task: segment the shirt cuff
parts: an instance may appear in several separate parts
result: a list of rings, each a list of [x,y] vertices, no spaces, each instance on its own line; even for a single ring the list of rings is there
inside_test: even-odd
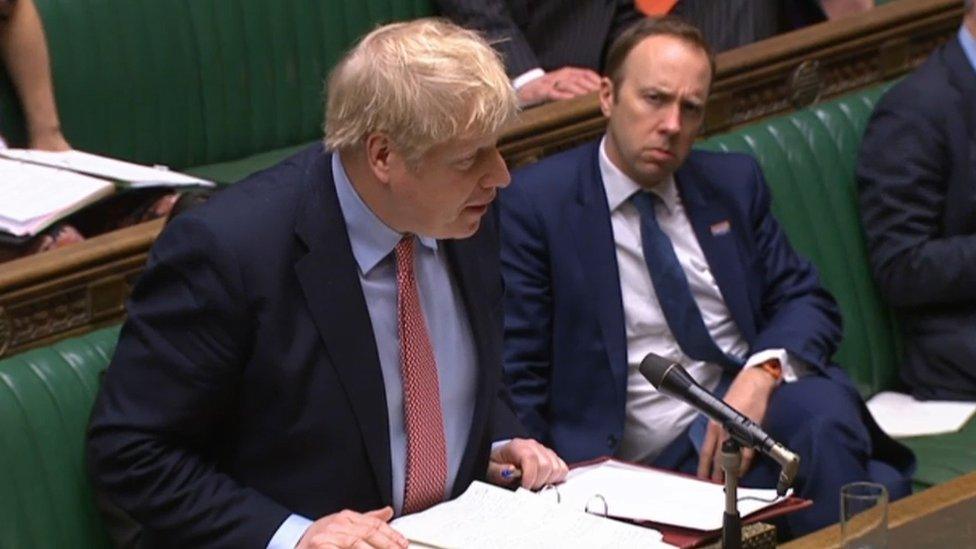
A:
[[[292,514],[281,524],[267,545],[267,549],[294,549],[298,544],[304,534],[313,521],[299,515]]]
[[[772,359],[778,360],[781,366],[783,374],[782,381],[788,383],[796,381],[796,380],[809,374],[814,369],[802,359],[794,356],[789,353],[784,349],[768,349],[752,355],[746,363],[745,368],[753,367],[766,361]]]
[[[517,90],[521,88],[530,82],[535,80],[545,75],[547,73],[542,69],[538,67],[530,70],[513,79],[512,82],[512,86]]]

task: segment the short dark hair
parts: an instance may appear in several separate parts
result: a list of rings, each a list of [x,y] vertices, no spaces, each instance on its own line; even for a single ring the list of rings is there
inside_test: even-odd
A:
[[[715,75],[715,60],[713,51],[699,29],[678,16],[669,15],[659,18],[644,18],[627,29],[616,38],[608,50],[604,67],[604,74],[613,82],[615,89],[619,87],[622,77],[622,71],[625,60],[631,51],[646,38],[658,35],[671,36],[684,41],[705,53],[708,59],[713,80]]]

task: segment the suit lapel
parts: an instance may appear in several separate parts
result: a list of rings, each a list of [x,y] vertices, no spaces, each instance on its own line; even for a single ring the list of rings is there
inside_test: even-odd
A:
[[[499,330],[495,328],[497,311],[491,301],[492,296],[500,299],[501,280],[497,264],[492,268],[491,261],[497,262],[497,250],[494,258],[490,257],[486,246],[481,245],[487,235],[485,228],[472,237],[462,240],[440,241],[445,248],[449,264],[460,291],[471,330],[476,353],[477,371],[477,388],[471,428],[454,487],[454,496],[460,495],[469,483],[465,479],[478,478],[476,467],[481,456],[482,443],[484,439],[491,402],[501,369]],[[485,273],[497,273],[500,279],[494,281],[486,280]],[[490,292],[491,284],[498,286],[500,292]]]
[[[731,210],[720,201],[705,195],[709,184],[689,165],[691,158],[684,167],[675,173],[676,184],[697,239],[726,304],[733,318],[747,342],[752,343],[756,335],[755,319],[749,297],[749,285],[744,268],[747,263],[737,242],[745,228],[737,225],[738,219],[733,216]]]
[[[380,493],[384,504],[392,504],[391,460],[386,399],[381,369],[370,320],[345,224],[335,191],[330,155],[324,153],[307,173],[303,184],[307,187],[305,207],[298,217],[296,232],[309,248],[308,253],[296,263],[295,269],[314,322],[325,345],[326,353],[336,371],[357,419]]]
[[[963,99],[962,106],[964,110],[970,137],[973,138],[973,131],[976,126],[976,101],[971,100],[976,94],[976,69],[970,63],[957,37],[947,43],[944,52],[945,63],[948,68],[948,74],[952,84],[958,91]]]
[[[619,401],[625,401],[627,370],[626,336],[619,275],[609,209],[599,166],[599,140],[581,153],[575,209],[569,216],[573,237],[579,256],[579,263],[588,283],[587,293],[593,295],[594,303]]]
[[[949,68],[948,74],[952,84],[957,90],[962,100],[960,106],[963,110],[968,142],[967,141],[969,159],[970,175],[976,175],[976,99],[976,70],[969,61],[957,38],[948,43],[945,52],[946,62]]]

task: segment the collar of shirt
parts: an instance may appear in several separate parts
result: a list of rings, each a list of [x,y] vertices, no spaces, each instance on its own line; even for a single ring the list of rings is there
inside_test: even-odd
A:
[[[606,136],[601,139],[599,150],[599,165],[610,211],[614,212],[637,192],[644,189],[615,165],[609,158],[606,152]],[[673,176],[669,176],[665,181],[649,190],[660,197],[662,202],[669,213],[673,212],[680,200],[676,185]]]
[[[966,26],[964,25],[960,27],[959,36],[959,40],[963,50],[971,65],[976,72],[976,39]]]
[[[403,234],[392,229],[376,216],[374,212],[364,203],[352,184],[343,166],[338,152],[332,152],[332,170],[337,195],[346,225],[353,254],[363,275],[368,274],[375,266],[392,252],[399,241],[403,238]],[[424,247],[437,251],[437,239],[418,235],[418,239]]]

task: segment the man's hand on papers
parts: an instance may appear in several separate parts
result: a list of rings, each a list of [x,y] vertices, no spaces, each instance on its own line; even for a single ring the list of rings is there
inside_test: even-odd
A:
[[[735,378],[725,396],[724,401],[758,424],[761,424],[765,416],[770,398],[776,386],[776,380],[763,369],[752,367],[743,369]],[[703,479],[710,479],[717,482],[724,482],[724,475],[717,457],[723,443],[728,437],[719,423],[710,420],[701,450],[697,476]],[[740,472],[740,478],[750,468],[756,452],[751,448],[743,448]]]
[[[565,462],[551,450],[534,440],[522,439],[515,439],[493,450],[490,459],[488,473],[488,481],[494,484],[504,486],[513,485],[519,476],[510,473],[517,470],[521,472],[520,485],[528,489],[539,489],[546,485],[563,481],[568,473],[568,468]]]
[[[386,523],[392,518],[394,513],[390,506],[380,509],[363,513],[346,510],[322,517],[310,525],[299,542],[297,549],[344,548],[406,549],[409,544],[406,538]]]

